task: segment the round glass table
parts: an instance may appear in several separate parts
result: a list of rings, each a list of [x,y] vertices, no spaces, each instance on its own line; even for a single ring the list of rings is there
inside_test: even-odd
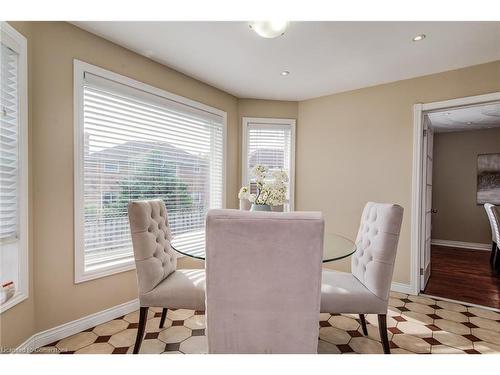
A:
[[[176,235],[171,242],[172,248],[179,253],[194,258],[204,260],[205,258],[205,230],[200,230]],[[347,257],[353,254],[356,250],[356,246],[354,242],[349,239],[337,234],[329,233],[325,233],[323,259],[323,263],[339,260]]]

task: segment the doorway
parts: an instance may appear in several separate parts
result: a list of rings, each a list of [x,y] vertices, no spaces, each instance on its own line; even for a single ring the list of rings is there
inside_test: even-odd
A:
[[[471,134],[498,138],[498,142],[489,139],[490,147],[487,151],[500,153],[500,93],[490,94],[441,102],[415,105],[413,186],[412,249],[412,287],[415,292],[471,304],[500,309],[500,278],[494,275],[489,266],[489,258],[491,247],[491,233],[488,237],[484,229],[489,230],[486,214],[476,193],[476,155],[472,155],[471,145],[475,145]],[[459,139],[465,140],[465,146],[455,146],[451,152],[445,150],[446,140],[451,140],[455,142]],[[454,164],[453,168],[446,166],[444,154]],[[466,206],[473,215],[464,213],[464,207],[460,206]],[[467,179],[459,174],[467,172]],[[457,207],[450,206],[450,202],[455,202]],[[467,158],[467,163],[463,162],[463,158]]]

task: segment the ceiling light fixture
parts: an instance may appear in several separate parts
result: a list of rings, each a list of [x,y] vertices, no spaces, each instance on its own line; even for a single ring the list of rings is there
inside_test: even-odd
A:
[[[284,34],[288,26],[289,22],[287,21],[254,21],[249,23],[249,27],[253,30],[260,36],[264,38],[275,38],[280,36]]]
[[[290,74],[290,72],[288,71],[284,71],[280,73],[282,76],[286,76]]]
[[[412,41],[417,42],[417,41],[421,41],[426,38],[426,35],[424,34],[419,34],[412,38]]]

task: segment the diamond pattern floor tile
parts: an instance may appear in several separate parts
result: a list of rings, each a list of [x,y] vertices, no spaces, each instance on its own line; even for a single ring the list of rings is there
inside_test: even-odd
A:
[[[437,301],[436,305],[442,308],[450,311],[461,312],[467,312],[467,307],[459,304],[446,301]]]
[[[468,322],[469,318],[465,315],[459,312],[444,309],[440,309],[436,311],[436,315],[437,315],[442,318],[460,323]]]
[[[180,344],[180,351],[187,354],[206,354],[208,351],[207,336],[191,336]]]
[[[356,320],[345,316],[332,316],[328,321],[330,324],[332,326],[346,331],[351,330],[357,330],[360,325]]]
[[[388,315],[388,333],[392,354],[426,353],[435,354],[500,354],[500,314],[490,310],[471,307],[421,296],[413,296],[391,291]],[[162,308],[153,308],[149,310],[145,336],[140,352],[146,354],[174,354],[207,353],[207,344],[205,318],[204,312],[183,309],[169,310],[164,328],[160,330],[159,325]],[[125,316],[96,326],[38,349],[37,354],[78,354],[82,353],[103,354],[128,354],[132,353],[138,326],[138,311]],[[357,314],[327,314],[321,313],[319,319],[318,354],[367,354],[383,352],[379,335],[377,315],[366,315],[368,335],[364,337]]]
[[[328,342],[323,340],[319,340],[318,343],[318,354],[339,354],[341,353],[337,346]]]
[[[433,333],[433,338],[440,342],[442,344],[462,350],[473,349],[473,341],[466,337],[449,332],[443,331],[437,331]]]
[[[493,331],[500,332],[500,322],[485,318],[479,317],[470,317],[469,319],[470,323],[474,324],[477,328],[482,328],[489,329]]]
[[[95,342],[98,336],[91,332],[82,332],[75,335],[66,338],[60,341],[56,344],[57,348],[62,351],[74,351],[78,350]]]
[[[94,333],[99,336],[110,336],[119,332],[127,328],[129,324],[127,321],[120,319],[116,319],[111,321],[110,321],[100,325],[96,326],[93,330]]]

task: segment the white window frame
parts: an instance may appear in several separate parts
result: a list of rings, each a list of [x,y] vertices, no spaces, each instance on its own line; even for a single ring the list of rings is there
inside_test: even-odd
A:
[[[227,143],[227,112],[207,105],[169,92],[119,74],[82,61],[74,59],[74,168],[74,251],[75,262],[74,279],[75,284],[135,269],[135,264],[134,260],[104,267],[91,271],[85,271],[84,238],[84,190],[83,186],[84,142],[83,95],[84,74],[87,72],[130,87],[182,104],[220,116],[223,123],[223,169],[222,204],[224,209],[226,205],[226,186],[227,182],[226,175]]]
[[[18,162],[19,180],[19,207],[18,258],[19,275],[16,294],[6,302],[0,306],[0,314],[4,312],[23,301],[29,297],[29,249],[28,236],[29,232],[28,223],[28,204],[29,200],[28,179],[28,75],[27,48],[27,42],[26,38],[6,22],[0,22],[1,39],[3,43],[13,50],[18,53],[18,89],[19,111],[19,158]]]
[[[296,136],[296,119],[268,118],[243,117],[242,122],[242,186],[246,186],[249,184],[247,166],[248,142],[248,128],[249,124],[257,124],[264,127],[281,126],[290,127],[291,131],[290,149],[290,168],[289,185],[290,201],[289,203],[290,211],[294,211],[295,203],[295,158]]]

